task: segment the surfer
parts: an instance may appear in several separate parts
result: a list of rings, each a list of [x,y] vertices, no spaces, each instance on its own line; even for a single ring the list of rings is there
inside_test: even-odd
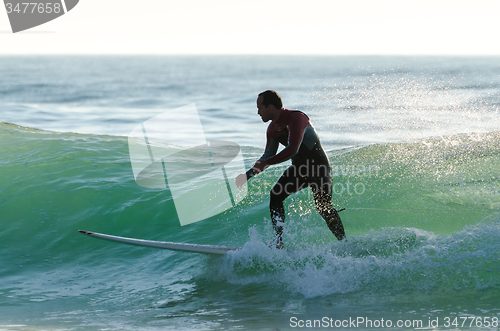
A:
[[[235,182],[239,189],[251,178],[263,171],[271,165],[280,163],[291,159],[292,165],[286,169],[270,192],[270,213],[275,236],[274,243],[278,249],[283,247],[282,235],[285,216],[283,201],[292,194],[307,187],[311,187],[316,207],[319,213],[326,222],[328,227],[338,240],[344,240],[345,232],[337,210],[332,205],[332,174],[328,158],[321,145],[319,138],[308,117],[303,112],[283,108],[282,100],[278,93],[272,90],[268,90],[259,94],[257,100],[258,113],[261,117],[263,122],[271,121],[266,132],[267,140],[264,154],[247,172],[237,176]],[[281,152],[277,153],[280,142],[285,147]]]

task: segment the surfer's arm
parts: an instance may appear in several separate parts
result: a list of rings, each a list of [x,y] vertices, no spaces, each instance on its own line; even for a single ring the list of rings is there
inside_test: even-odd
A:
[[[252,168],[248,170],[246,174],[247,176],[247,180],[265,170],[269,165],[266,161],[267,159],[271,158],[276,155],[279,146],[279,142],[273,135],[274,127],[272,123],[268,128],[266,135],[266,145],[264,153],[256,162]]]
[[[236,177],[235,182],[239,190],[248,180],[264,170],[268,166],[265,162],[266,159],[276,155],[277,149],[278,151],[279,144],[278,140],[272,136],[272,130],[271,126],[269,126],[266,135],[267,140],[266,141],[266,147],[264,153],[256,163],[255,163],[253,167],[248,170],[245,174],[241,174]]]
[[[276,138],[272,137],[268,129],[267,135],[267,139],[265,151],[263,155],[261,156],[259,160],[265,160],[270,158],[276,155],[279,146],[279,142]]]
[[[256,164],[245,173],[243,173],[237,176],[235,180],[235,183],[239,190],[241,190],[242,186],[251,178],[262,171],[255,166],[261,161],[257,161]]]

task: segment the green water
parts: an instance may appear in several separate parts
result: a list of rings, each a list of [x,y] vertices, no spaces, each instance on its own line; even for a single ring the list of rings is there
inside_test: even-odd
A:
[[[284,240],[289,252],[267,249],[272,233],[268,212],[268,192],[285,167],[275,167],[249,181],[249,195],[237,207],[203,221],[180,227],[169,190],[143,188],[134,183],[126,138],[119,137],[46,132],[0,123],[0,214],[0,245],[2,260],[0,267],[0,329],[13,330],[63,329],[80,330],[114,329],[175,330],[293,329],[289,318],[307,319],[368,317],[374,319],[418,319],[426,322],[440,318],[439,329],[445,330],[444,319],[448,316],[498,317],[500,313],[498,302],[500,281],[499,242],[500,232],[498,174],[500,170],[500,135],[496,132],[445,137],[405,143],[374,145],[328,152],[334,173],[334,205],[347,209],[341,213],[348,238],[347,242],[337,242],[315,210],[310,193],[305,190],[289,198],[286,204],[287,216]],[[85,237],[78,233],[80,229],[136,238],[206,244],[243,246],[243,250],[219,257],[164,251],[117,244]],[[244,155],[248,166],[263,151],[243,146]]]

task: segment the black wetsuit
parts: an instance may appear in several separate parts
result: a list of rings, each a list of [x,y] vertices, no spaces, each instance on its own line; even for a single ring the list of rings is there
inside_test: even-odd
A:
[[[315,203],[318,211],[338,240],[345,239],[345,232],[340,218],[337,211],[333,207],[331,203],[332,195],[332,175],[328,158],[322,147],[316,132],[312,126],[307,115],[299,111],[283,109],[278,119],[270,124],[267,131],[267,140],[265,152],[259,160],[264,160],[269,164],[276,164],[291,159],[292,164],[283,174],[271,190],[270,203],[271,218],[277,239],[281,242],[285,214],[283,202],[289,195],[309,186],[312,190]],[[286,147],[280,153],[276,154],[280,143]],[[247,180],[255,174],[251,168],[247,173]]]

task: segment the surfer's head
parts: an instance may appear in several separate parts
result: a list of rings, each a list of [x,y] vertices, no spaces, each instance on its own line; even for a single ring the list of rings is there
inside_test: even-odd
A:
[[[263,122],[267,122],[270,120],[276,120],[279,116],[280,113],[283,106],[281,98],[277,92],[273,90],[266,90],[258,95],[257,102],[258,114],[262,117]]]

